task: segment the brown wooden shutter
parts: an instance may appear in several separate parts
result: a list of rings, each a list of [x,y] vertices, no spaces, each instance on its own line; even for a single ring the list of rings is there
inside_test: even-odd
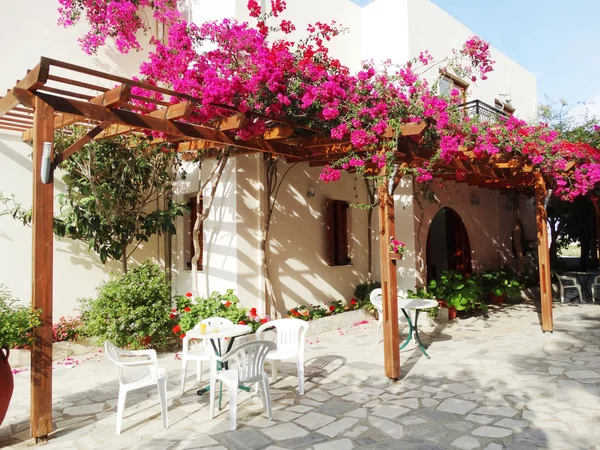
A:
[[[344,201],[334,200],[327,199],[326,205],[327,241],[328,265],[333,266],[346,265],[350,263],[348,248],[348,223],[347,219],[348,203]]]
[[[197,201],[196,197],[192,197],[189,201],[188,206],[190,207],[189,236],[189,249],[190,247],[189,255],[189,259],[186,263],[188,268],[191,268],[191,261],[194,255],[193,232],[194,227],[198,211],[202,211],[203,205],[203,200],[201,197],[199,208],[198,207]],[[200,256],[197,263],[197,269],[202,271],[203,259],[203,224],[201,224],[199,232]]]

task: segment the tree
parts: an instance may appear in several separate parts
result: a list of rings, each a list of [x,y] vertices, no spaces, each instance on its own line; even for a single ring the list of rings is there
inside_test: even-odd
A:
[[[147,242],[154,234],[175,233],[174,219],[184,214],[185,204],[173,202],[169,197],[171,186],[179,175],[181,166],[180,156],[166,147],[151,145],[151,141],[145,137],[129,135],[93,141],[87,144],[79,151],[63,162],[62,168],[65,172],[63,179],[67,191],[58,195],[59,213],[54,219],[54,233],[59,236],[83,241],[98,254],[103,263],[110,259],[122,261],[123,273],[127,272],[129,258],[142,242]],[[73,127],[68,133],[62,132],[55,137],[55,149],[58,154],[79,138],[85,130]],[[12,207],[8,207],[10,199],[2,197],[6,207],[4,214],[8,213],[25,224],[31,223],[31,212],[13,201]],[[159,199],[167,198],[163,208],[157,207]]]

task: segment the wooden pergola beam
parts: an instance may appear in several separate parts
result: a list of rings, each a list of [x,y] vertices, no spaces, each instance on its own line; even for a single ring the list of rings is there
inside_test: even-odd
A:
[[[16,85],[13,89],[8,92],[5,96],[0,99],[0,118],[15,107],[22,103],[19,95],[15,92],[15,88],[22,89],[29,91],[35,91],[44,85],[47,81],[49,68],[48,64],[43,60],[21,80]]]
[[[67,159],[80,149],[86,144],[90,142],[112,124],[108,121],[104,121],[92,129],[86,134],[77,141],[64,150],[61,154],[57,155],[54,161],[54,166],[57,166]]]

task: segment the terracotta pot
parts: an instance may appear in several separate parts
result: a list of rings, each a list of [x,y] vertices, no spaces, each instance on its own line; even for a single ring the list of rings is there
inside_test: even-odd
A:
[[[389,252],[391,261],[392,260],[401,260],[403,259],[403,255],[402,254],[398,254],[394,252]]]
[[[493,293],[491,293],[489,294],[492,304],[497,305],[503,305],[504,302],[506,298],[506,293],[503,293],[503,294],[499,296]]]
[[[448,309],[448,313],[449,315],[447,319],[452,320],[456,319],[457,315],[457,310],[453,307],[449,307],[445,301],[443,300],[438,300],[439,305],[440,307]]]
[[[1,425],[5,417],[14,389],[14,380],[10,365],[8,362],[8,357],[11,351],[6,347],[2,347],[0,350],[0,425]]]

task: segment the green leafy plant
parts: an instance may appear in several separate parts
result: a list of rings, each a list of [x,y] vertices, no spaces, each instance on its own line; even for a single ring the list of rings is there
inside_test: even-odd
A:
[[[356,286],[354,293],[354,297],[357,301],[359,306],[372,313],[375,311],[375,307],[370,303],[370,299],[369,297],[372,291],[377,288],[381,288],[381,283],[378,281],[373,281],[362,283]]]
[[[310,312],[310,317],[312,320],[317,319],[324,317],[325,317],[331,314],[329,310],[320,305],[311,305],[312,309]]]
[[[33,328],[41,324],[39,312],[33,308],[17,304],[17,300],[12,295],[5,286],[0,284],[0,347],[17,348],[29,347],[33,342]]]
[[[78,339],[82,332],[83,326],[83,322],[80,316],[75,317],[61,317],[58,323],[53,324],[53,342],[73,341]]]
[[[445,301],[447,305],[453,307],[459,311],[467,311],[479,308],[483,310],[487,310],[487,306],[481,299],[483,291],[477,277],[463,275],[457,272],[449,271],[444,271],[439,281],[433,280],[429,283],[428,290],[437,298]]]
[[[170,314],[170,318],[176,318],[177,322],[172,329],[173,333],[183,338],[187,332],[196,326],[201,320],[213,317],[220,317],[227,318],[235,324],[248,324],[255,330],[261,324],[271,319],[265,317],[261,318],[258,316],[255,308],[249,310],[241,305],[240,302],[233,289],[229,289],[223,294],[216,292],[212,292],[210,296],[206,298],[198,297],[192,301],[190,293],[180,297],[177,301],[178,308]]]
[[[298,306],[288,310],[288,317],[307,321],[311,319],[311,314],[307,307],[305,306]]]
[[[96,299],[81,299],[81,314],[84,325],[83,330],[86,335],[96,337],[101,341],[109,340],[118,346],[136,349],[146,347],[152,343],[152,347],[163,347],[167,345],[170,337],[169,330],[174,319],[170,318],[171,304],[171,293],[170,284],[166,281],[164,272],[156,263],[148,262],[134,268],[124,275],[113,277],[99,286],[97,290],[98,294]]]
[[[330,302],[329,310],[331,314],[337,314],[342,313],[349,310],[348,306],[344,304],[342,300],[338,300]]]
[[[491,293],[497,296],[501,296],[505,294],[509,297],[514,297],[519,296],[522,285],[516,273],[511,268],[504,268],[497,270],[488,270],[480,274],[483,289],[487,292]]]

